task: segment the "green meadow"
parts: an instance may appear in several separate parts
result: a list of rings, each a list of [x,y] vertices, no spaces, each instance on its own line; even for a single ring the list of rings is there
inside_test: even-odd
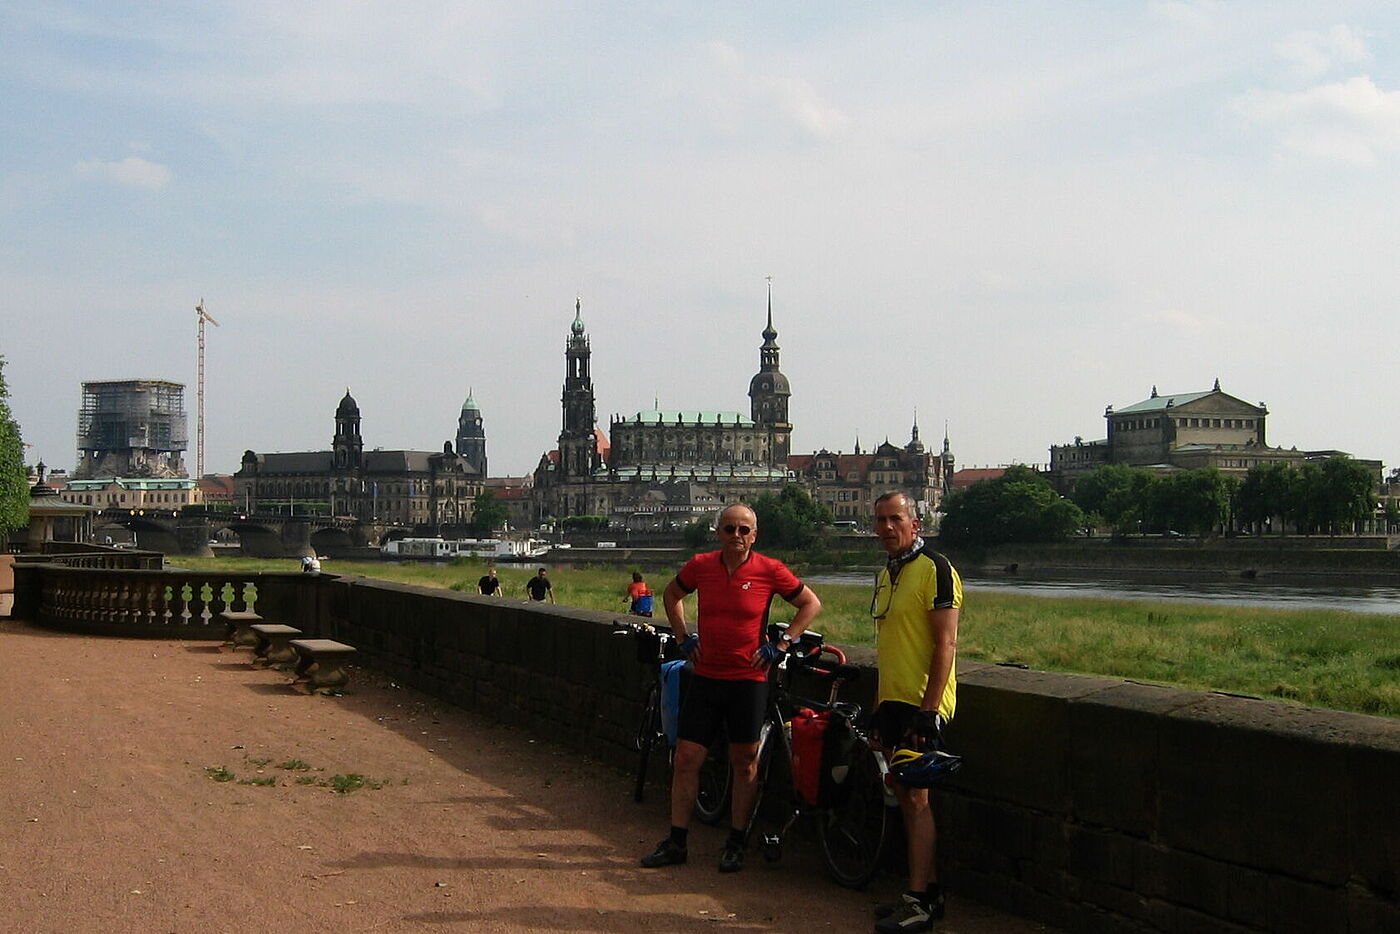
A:
[[[1306,705],[1400,718],[1400,617],[1327,610],[1285,610],[1162,601],[1029,596],[971,591],[961,616],[959,654],[964,659],[1022,664],[1041,670],[1115,677],[1201,690],[1222,691],[1289,701]],[[477,561],[443,565],[330,561],[322,563],[325,573],[366,576],[473,593],[486,565]],[[551,568],[557,603],[622,614],[627,606],[623,598],[632,567]],[[815,587],[825,608],[815,627],[838,645],[873,645],[868,586],[823,584]],[[176,562],[191,569],[298,570],[296,560],[180,558]],[[524,600],[524,583],[536,567],[499,565],[506,599]],[[659,595],[672,572],[643,570],[657,595],[657,615],[662,617]],[[776,602],[773,619],[781,622],[791,616],[788,606]]]

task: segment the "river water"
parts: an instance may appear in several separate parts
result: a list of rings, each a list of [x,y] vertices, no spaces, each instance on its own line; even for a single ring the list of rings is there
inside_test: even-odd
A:
[[[1064,579],[1000,576],[990,578],[964,577],[964,589],[970,593],[982,591],[1053,597],[1086,597],[1200,603],[1214,603],[1287,609],[1335,609],[1383,615],[1400,615],[1400,587],[1363,585],[1301,585],[1253,582],[1241,579],[1219,580],[1137,580],[1119,577]],[[872,585],[872,574],[859,572],[827,572],[808,575],[804,579],[814,584],[829,583]]]

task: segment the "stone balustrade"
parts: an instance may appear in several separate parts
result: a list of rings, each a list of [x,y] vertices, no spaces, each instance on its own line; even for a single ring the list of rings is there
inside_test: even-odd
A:
[[[114,569],[103,565],[109,558],[106,554],[93,557],[90,565],[79,560],[79,556],[66,556],[61,563],[16,562],[15,571],[15,616],[30,618],[52,628],[94,634],[192,639],[223,639],[225,629],[218,616],[222,611],[257,612],[272,623],[303,612],[297,591],[314,589],[308,575],[297,572],[201,572],[178,569]]]

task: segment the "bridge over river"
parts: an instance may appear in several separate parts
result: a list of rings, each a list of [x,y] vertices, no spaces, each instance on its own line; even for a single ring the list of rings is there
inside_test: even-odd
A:
[[[211,546],[219,532],[226,530],[236,537],[243,556],[269,558],[309,555],[336,555],[378,544],[390,530],[410,531],[403,527],[345,517],[221,512],[207,509],[165,510],[137,510],[109,508],[94,516],[94,528],[99,537],[116,527],[133,533],[139,548],[171,555],[211,555]]]

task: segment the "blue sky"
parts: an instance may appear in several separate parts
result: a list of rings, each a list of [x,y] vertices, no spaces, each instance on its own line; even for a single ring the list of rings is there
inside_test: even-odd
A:
[[[1045,463],[1049,444],[1103,436],[1103,407],[1212,386],[1270,407],[1269,441],[1290,447],[1335,448],[1400,466],[1400,423],[1389,417],[1400,276],[1395,221],[1400,189],[1400,7],[1380,2],[574,4],[373,2],[0,2],[0,353],[30,457],[71,468],[81,381],[150,377],[185,382],[194,438],[197,301],[221,322],[207,334],[207,470],[233,472],[241,452],[328,448],[336,403],[348,385],[359,402],[368,446],[440,449],[469,390],[483,409],[493,474],[528,472],[559,433],[564,343],[579,295],[591,339],[600,420],[653,407],[747,411],[770,277],[798,451],[906,440],[915,408],[926,442],[948,432],[960,464]]]

